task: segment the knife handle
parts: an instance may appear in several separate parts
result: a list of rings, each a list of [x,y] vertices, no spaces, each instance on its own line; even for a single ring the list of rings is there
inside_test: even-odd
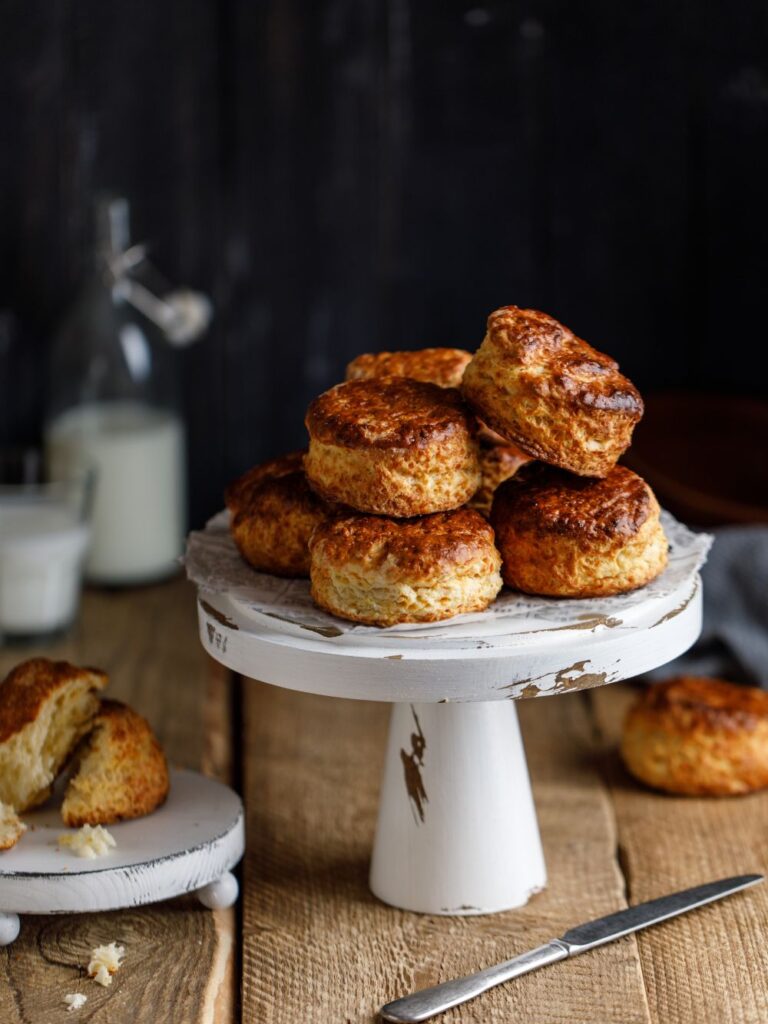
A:
[[[465,977],[445,982],[391,1002],[381,1008],[380,1015],[383,1020],[397,1024],[417,1024],[477,996],[495,986],[526,973],[568,957],[570,948],[564,943],[557,939],[504,962]]]

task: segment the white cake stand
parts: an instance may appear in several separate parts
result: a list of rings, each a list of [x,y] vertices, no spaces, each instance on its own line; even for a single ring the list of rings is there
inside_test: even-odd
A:
[[[507,596],[512,613],[487,612],[435,627],[393,630],[356,629],[313,611],[300,584],[284,584],[246,569],[230,551],[225,528],[216,519],[203,534],[193,535],[187,555],[188,574],[198,584],[200,636],[205,649],[217,660],[240,674],[291,689],[337,697],[394,702],[370,877],[372,891],[385,902],[404,909],[435,914],[484,914],[520,906],[546,885],[546,872],[515,705],[518,698],[553,695],[627,679],[670,661],[694,643],[701,626],[701,585],[697,570],[703,555],[687,571],[673,549],[667,581],[609,601],[560,601]],[[255,576],[265,581],[255,603],[247,582]],[[263,587],[274,587],[274,605]]]
[[[193,771],[172,770],[168,800],[152,815],[108,827],[117,845],[105,856],[87,860],[58,845],[58,837],[68,831],[62,824],[57,806],[48,806],[22,816],[28,828],[15,847],[0,854],[0,946],[13,942],[19,933],[19,914],[73,913],[120,909],[159,901],[193,891],[205,906],[216,909],[233,905],[238,896],[238,883],[231,871],[244,853],[244,818],[241,800],[231,788]]]

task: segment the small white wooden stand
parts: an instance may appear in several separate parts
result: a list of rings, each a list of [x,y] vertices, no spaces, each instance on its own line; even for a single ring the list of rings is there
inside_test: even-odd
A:
[[[12,943],[19,933],[19,914],[75,913],[117,909],[160,901],[193,891],[204,906],[214,909],[230,906],[237,900],[238,883],[231,871],[243,855],[245,842],[242,801],[232,789],[196,772],[172,769],[170,794],[163,806],[149,816],[108,826],[117,846],[104,856],[88,860],[58,846],[58,837],[68,831],[62,823],[57,806],[48,806],[21,816],[29,828],[14,848],[0,854],[0,945]]]
[[[435,914],[482,914],[520,906],[546,885],[546,873],[526,763],[517,723],[515,699],[563,693],[629,678],[672,660],[694,643],[701,626],[701,584],[694,571],[673,587],[610,600],[611,614],[605,614],[605,602],[524,599],[518,619],[500,618],[489,613],[443,628],[437,640],[435,630],[341,632],[257,609],[233,592],[199,590],[200,638],[210,655],[242,675],[297,690],[340,697],[394,702],[370,877],[372,891],[382,900],[400,908]]]

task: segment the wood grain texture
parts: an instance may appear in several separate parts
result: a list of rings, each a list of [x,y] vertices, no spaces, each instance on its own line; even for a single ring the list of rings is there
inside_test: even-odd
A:
[[[148,1019],[159,1024],[231,1024],[233,1017],[232,953],[234,944],[234,917],[231,911],[212,914],[190,896],[163,904],[117,913],[22,918],[22,932],[16,943],[0,952],[0,1019],[6,1024],[46,1024],[67,1018],[62,996],[78,990],[89,996],[84,1012],[90,1024],[131,1024]],[[148,717],[173,763],[226,775],[221,759],[210,751],[223,747],[219,732],[228,728],[229,700],[226,680],[219,675],[215,688],[209,691],[210,665],[197,640],[194,593],[185,581],[177,579],[163,585],[119,592],[88,591],[84,596],[81,618],[69,637],[49,647],[0,648],[0,672],[33,653],[102,666],[110,675],[109,692],[128,702]],[[126,947],[125,961],[109,989],[101,989],[84,975],[91,948],[114,940]],[[211,739],[204,757],[206,726]]]
[[[388,712],[384,705],[306,696],[245,681],[242,697],[245,715],[240,751],[229,742],[238,708],[225,673],[211,670],[196,640],[194,594],[179,580],[162,586],[120,593],[88,592],[79,626],[69,638],[47,649],[0,649],[0,671],[34,652],[100,664],[113,674],[111,689],[149,715],[174,760],[235,781],[243,761],[250,846],[244,868],[241,1008],[237,995],[239,935],[234,911],[211,914],[189,898],[136,911],[23,919],[20,940],[0,953],[0,1020],[5,1024],[45,1024],[68,1019],[62,997],[79,990],[90,996],[82,1019],[99,1024],[229,1024],[241,1020],[278,1024],[306,1020],[367,1022],[385,1000],[515,954],[562,932],[568,926],[625,905],[624,875],[631,903],[723,875],[767,868],[764,837],[768,828],[768,793],[719,801],[659,796],[633,783],[618,763],[615,744],[631,688],[618,686],[519,704],[550,877],[550,887],[521,910],[485,918],[445,919],[402,913],[378,903],[368,891],[367,878]],[[618,1024],[763,1023],[768,1017],[764,928],[768,915],[768,888],[762,887],[512,983],[446,1016],[445,1020],[497,1022],[521,1019],[562,1024],[592,1020]],[[83,975],[91,947],[114,940],[126,945],[126,961],[110,989],[102,990]]]
[[[215,933],[210,915],[191,896],[147,908],[109,913],[22,918],[22,933],[15,944],[2,952],[4,962],[0,982],[0,1018],[4,1023],[45,1024],[68,1019],[62,997],[69,992],[81,992],[89,998],[84,1011],[89,1024],[134,1024],[138,1021],[199,1022],[210,966],[215,950]],[[102,988],[89,979],[85,969],[93,947],[114,941],[125,947],[125,960],[109,988]]]
[[[721,877],[767,870],[768,792],[729,798],[697,798],[660,795],[635,782],[624,769],[616,752],[623,716],[634,695],[629,686],[607,687],[589,695],[603,748],[602,765],[611,796],[631,902],[637,902]],[[640,934],[637,940],[652,1020],[661,1024],[688,1024],[691,1020],[723,1024],[763,1024],[768,1018],[768,948],[765,941],[765,923],[768,918],[768,885],[763,885]]]
[[[616,841],[606,789],[599,783],[591,753],[592,735],[585,704],[578,694],[543,703],[523,702],[521,709],[551,886],[521,910],[484,918],[437,918],[400,912],[377,902],[368,891],[367,874],[388,713],[384,705],[306,696],[248,683],[245,692],[245,781],[249,836],[244,872],[243,939],[243,1019],[274,1023],[301,1020],[372,1021],[379,1005],[406,992],[497,962],[558,935],[570,925],[624,906],[623,882],[615,855]],[[599,1006],[601,1021],[639,1024],[649,1020],[635,941],[630,938],[600,951],[525,978],[445,1016],[446,1021],[591,1020]]]

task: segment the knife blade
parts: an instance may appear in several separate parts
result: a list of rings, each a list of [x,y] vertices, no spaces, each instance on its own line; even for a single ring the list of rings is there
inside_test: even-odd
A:
[[[764,875],[750,874],[727,878],[695,887],[652,900],[574,927],[561,937],[511,959],[468,976],[443,983],[386,1004],[380,1011],[381,1018],[393,1024],[417,1024],[477,996],[495,986],[536,969],[591,949],[740,891],[763,881]]]

